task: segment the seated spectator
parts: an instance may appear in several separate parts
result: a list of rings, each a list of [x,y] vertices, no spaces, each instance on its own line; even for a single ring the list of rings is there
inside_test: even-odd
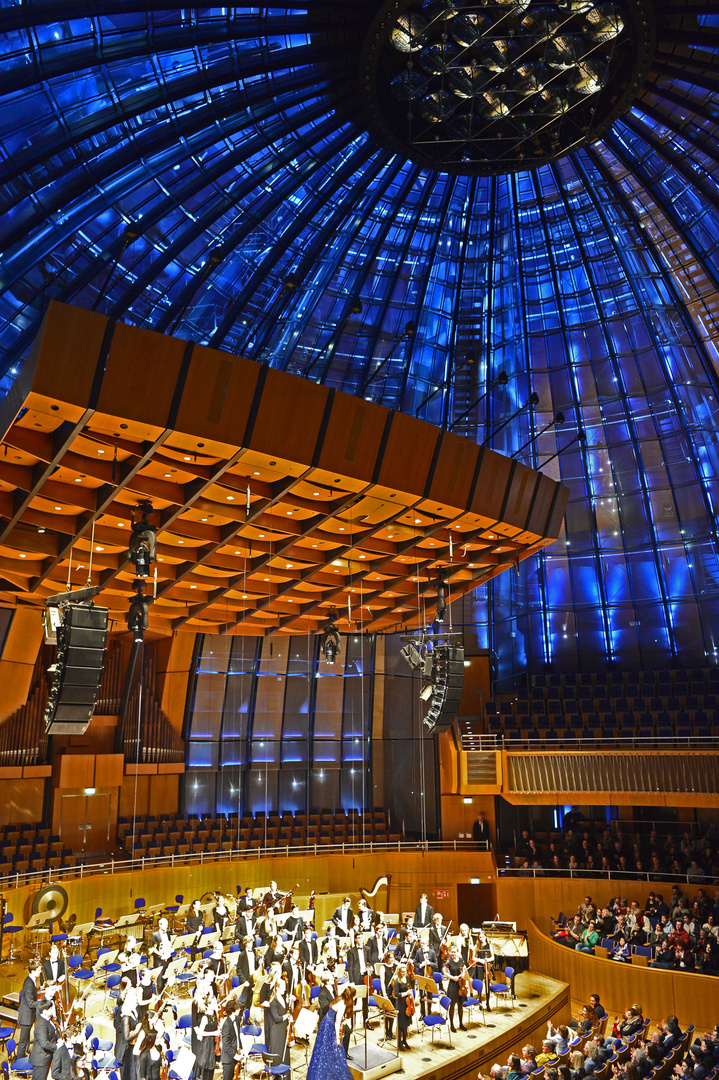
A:
[[[569,1045],[570,1033],[569,1028],[565,1025],[560,1025],[555,1029],[550,1020],[548,1021],[547,1030],[547,1037],[544,1043],[550,1043],[556,1055],[561,1055],[567,1052]]]
[[[572,1080],[583,1080],[586,1075],[584,1064],[584,1055],[581,1050],[576,1050],[571,1053],[571,1076]]]
[[[574,1028],[580,1034],[588,1034],[598,1022],[597,1016],[593,1006],[583,1006],[581,1018],[577,1020],[570,1021],[568,1026]]]
[[[631,946],[622,934],[617,942],[616,940],[611,951],[611,959],[626,963],[630,962],[631,958]]]
[[[505,1074],[505,1080],[525,1080],[525,1076],[522,1070],[521,1061],[520,1057],[517,1055],[509,1055],[507,1070]]]
[[[567,944],[575,946],[581,944],[582,940],[582,936],[585,930],[585,925],[581,922],[581,918],[578,913],[573,919],[572,922],[567,924],[566,931]]]
[[[545,1066],[550,1062],[556,1062],[557,1056],[553,1042],[549,1037],[542,1042],[541,1052],[537,1055],[535,1059],[537,1067]]]
[[[701,970],[703,974],[711,975],[715,975],[719,974],[719,942],[710,937],[706,944],[701,963]]]
[[[607,1017],[607,1013],[600,1001],[599,994],[592,994],[589,999],[591,1008],[594,1012],[596,1018],[595,1023]]]
[[[695,970],[695,959],[693,953],[679,942],[674,949],[675,958],[674,961],[674,967],[679,970]]]
[[[656,947],[654,954],[654,961],[648,966],[662,968],[668,970],[674,968],[675,954],[673,950],[666,939],[660,941]]]
[[[629,1037],[640,1032],[643,1028],[643,1020],[641,1014],[641,1009],[635,1005],[628,1007],[625,1011],[623,1021],[615,1025],[616,1037],[621,1040]]]
[[[586,1043],[584,1049],[585,1058],[584,1063],[585,1074],[590,1077],[597,1069],[601,1067],[601,1063],[599,1059],[599,1049],[598,1045],[595,1041],[590,1039]]]
[[[631,1058],[637,1068],[637,1072],[640,1080],[645,1080],[653,1070],[653,1067],[644,1048],[640,1047],[633,1047],[631,1053]]]
[[[683,1038],[683,1034],[679,1025],[676,1015],[669,1015],[667,1018],[662,1020],[659,1026],[659,1041],[662,1054],[666,1056],[680,1045]]]
[[[615,928],[615,921],[608,908],[604,906],[601,910],[596,921],[597,929],[602,939],[613,935]]]
[[[594,921],[591,921],[582,933],[580,941],[575,946],[575,950],[593,955],[595,946],[599,943],[600,937],[597,931]]]
[[[538,1067],[536,1059],[536,1051],[534,1045],[528,1044],[522,1048],[521,1069],[525,1076],[535,1071]]]

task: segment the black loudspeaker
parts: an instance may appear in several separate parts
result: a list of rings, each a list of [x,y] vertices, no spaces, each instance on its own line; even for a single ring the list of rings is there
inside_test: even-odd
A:
[[[88,727],[93,714],[102,675],[107,635],[108,609],[78,604],[69,604],[62,608],[62,620],[57,629],[57,659],[54,667],[52,684],[44,715],[46,730],[49,735],[64,734],[83,734]]]
[[[456,716],[462,697],[464,677],[464,645],[439,645],[434,648],[431,680],[432,690],[429,709],[423,721],[426,727],[431,731],[445,731],[450,728]]]

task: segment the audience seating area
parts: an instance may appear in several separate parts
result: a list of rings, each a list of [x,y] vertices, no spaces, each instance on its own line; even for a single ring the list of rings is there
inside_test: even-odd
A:
[[[713,669],[667,670],[659,672],[598,672],[590,674],[534,676],[531,691],[487,703],[485,709],[486,731],[502,734],[508,740],[520,739],[549,743],[581,738],[584,743],[599,739],[676,739],[719,738],[719,669]]]
[[[78,859],[70,849],[64,848],[58,835],[52,834],[51,829],[33,824],[5,825],[0,830],[0,878],[51,868],[77,865]]]
[[[129,853],[133,848],[133,834],[135,856],[155,857],[203,852],[216,852],[223,849],[247,849],[293,847],[312,845],[382,843],[401,840],[401,834],[389,830],[385,810],[373,809],[361,815],[356,811],[323,811],[308,814],[290,811],[236,815],[190,815],[186,818],[179,814],[169,817],[146,816],[135,819],[134,835],[132,819],[120,818],[118,826],[118,843]]]

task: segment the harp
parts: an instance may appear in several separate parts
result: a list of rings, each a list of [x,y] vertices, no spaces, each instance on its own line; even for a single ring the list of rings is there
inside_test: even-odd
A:
[[[366,900],[369,905],[372,906],[370,902],[377,894],[381,887],[386,886],[387,890],[387,911],[389,908],[389,896],[391,880],[391,875],[389,876],[382,876],[377,879],[371,890],[363,888],[361,885],[358,890],[362,898]]]

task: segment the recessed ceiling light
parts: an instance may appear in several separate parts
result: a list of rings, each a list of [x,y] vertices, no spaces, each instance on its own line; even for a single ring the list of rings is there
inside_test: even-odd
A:
[[[165,478],[170,478],[172,474],[168,472],[164,474]]]
[[[421,523],[421,519],[414,519],[414,523],[416,524],[420,524]]]
[[[59,511],[63,508],[60,506],[56,506],[53,508],[57,511]]]
[[[235,549],[234,554],[237,555],[241,554],[241,550],[236,550]]]
[[[96,452],[101,455],[105,453],[106,452],[102,449],[100,449]]]
[[[269,581],[269,577],[265,577],[264,579],[265,581]]]
[[[361,555],[358,557],[362,560],[363,560],[367,557],[365,555]]]
[[[24,553],[20,553],[20,558],[26,558],[26,555]]]
[[[286,511],[287,515],[291,516],[293,512],[291,511]]]
[[[242,597],[243,599],[247,599],[248,598],[247,594],[243,594]]]
[[[184,458],[185,461],[190,461],[191,459],[192,458],[188,455],[184,456]]]
[[[158,561],[164,561],[164,558],[162,557],[158,557]]]
[[[227,501],[234,501],[235,497],[230,495],[226,497]]]
[[[77,477],[76,479],[75,477],[75,482],[80,483],[82,482],[82,478],[81,477]]]
[[[202,522],[207,522],[207,517],[201,518]]]
[[[196,589],[196,585],[193,584],[189,587],[192,589]]]
[[[313,495],[315,496],[319,496],[320,493],[318,492],[314,492]]]
[[[104,548],[105,547],[97,545],[99,546],[96,546],[96,551],[100,552],[105,550],[104,549]]]
[[[259,471],[254,471],[253,475],[260,475]]]
[[[293,564],[286,564],[286,568],[293,568]]]
[[[184,541],[182,540],[178,540],[178,544],[181,545],[185,544],[184,543]]]
[[[259,534],[259,538],[265,538],[265,534]]]
[[[345,531],[345,528],[340,526],[339,531]]]
[[[124,527],[124,523],[123,522],[119,522],[117,523],[118,527]]]
[[[393,534],[388,534],[388,538],[391,539],[393,538]]]

